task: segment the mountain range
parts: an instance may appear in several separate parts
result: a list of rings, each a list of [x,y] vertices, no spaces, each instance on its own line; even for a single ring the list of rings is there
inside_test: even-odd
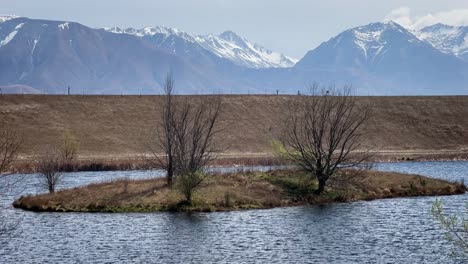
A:
[[[11,16],[2,16],[0,20],[0,88],[7,93],[65,93],[70,86],[72,93],[95,94],[149,94],[160,93],[166,73],[171,71],[175,74],[178,92],[188,94],[213,93],[287,93],[294,94],[307,90],[307,85],[316,82],[327,85],[352,85],[358,94],[384,95],[437,94],[468,94],[468,27],[456,27],[438,24],[415,31],[408,30],[394,22],[380,22],[350,29],[341,33],[308,52],[302,59],[298,60],[255,44],[231,31],[226,31],[218,35],[193,35],[180,30],[161,26],[138,29],[105,28],[95,29],[74,22],[54,21]]]
[[[221,58],[227,59],[238,65],[253,68],[286,67],[292,67],[298,60],[286,56],[280,53],[271,51],[257,44],[254,44],[231,31],[226,31],[219,35],[196,36],[180,30],[161,26],[156,27],[147,27],[138,30],[133,28],[121,29],[117,27],[109,28],[104,28],[106,31],[119,34],[127,34],[143,38],[158,47],[174,54],[183,54],[187,55],[194,50],[200,51],[204,50],[213,54]]]
[[[434,25],[426,27],[415,33],[419,38],[428,42],[439,50],[445,53],[454,55],[468,62],[468,26],[463,26],[457,27],[441,24],[439,23]]]

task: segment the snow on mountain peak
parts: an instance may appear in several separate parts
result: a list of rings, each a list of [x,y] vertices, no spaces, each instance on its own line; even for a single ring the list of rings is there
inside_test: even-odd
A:
[[[245,48],[249,47],[248,46],[249,41],[244,38],[241,37],[232,31],[226,31],[218,35],[218,37],[227,41],[235,44],[240,47]]]
[[[456,28],[453,26],[448,25],[440,23],[436,23],[436,24],[429,26],[428,26],[420,30],[422,31],[426,31],[443,30],[448,30]]]
[[[369,64],[371,65],[378,62],[386,53],[390,47],[406,43],[417,43],[422,41],[420,40],[398,24],[392,21],[387,21],[383,22],[379,22],[353,28],[347,30],[334,37],[326,42],[322,43],[321,47],[328,47],[334,50],[338,48],[349,51],[354,50],[360,53],[362,57],[360,58],[359,62],[350,62],[358,64]]]
[[[379,41],[383,32],[390,31],[401,33],[406,35],[411,36],[406,29],[405,29],[395,22],[393,21],[387,21],[383,22],[372,23],[364,26],[362,26],[351,29],[357,37],[367,41]]]
[[[64,22],[66,23],[59,24],[58,27],[60,30],[70,29],[69,28],[69,22]]]
[[[152,36],[159,33],[160,34],[170,35],[171,34],[181,34],[186,33],[176,28],[172,28],[164,26],[158,26],[154,27],[146,27],[140,30],[144,36]]]
[[[222,33],[218,35],[220,36],[218,37],[224,38],[222,39],[233,41],[231,40],[238,39],[244,39],[238,35],[234,32],[230,30],[227,30]]]
[[[453,54],[458,57],[468,59],[468,26],[461,26],[457,27],[438,23],[434,25],[426,27],[415,33],[422,40],[429,42],[430,44],[444,53]]]
[[[102,28],[105,30],[112,33],[119,34],[123,34],[138,35],[138,32],[139,30],[133,28],[129,28],[123,29],[119,27],[112,27],[110,28]]]
[[[284,67],[292,67],[298,60],[285,56],[280,53],[271,51],[257,44],[253,44],[244,38],[231,31],[226,31],[217,36],[211,34],[204,36],[199,36],[197,38],[203,47],[220,57],[228,59],[239,65],[240,65],[252,68],[261,68]]]
[[[386,42],[385,40],[382,40],[382,35],[384,31],[398,29],[398,25],[392,21],[385,22],[377,23],[372,23],[365,26],[357,27],[351,30],[354,36],[354,43],[359,47],[360,47],[366,59],[372,59],[379,55],[385,46]]]
[[[395,40],[412,42],[410,43],[420,42],[420,40],[413,35],[404,28],[397,23],[393,21],[387,21],[383,22],[372,23],[365,26],[357,27],[349,30],[354,34],[354,41],[356,45],[362,49],[364,56],[368,59],[373,59],[384,51],[384,49],[389,41],[393,41]]]
[[[352,30],[352,31],[356,39],[360,42],[364,44],[372,42],[376,42],[380,41],[380,39],[382,32],[386,29],[382,27],[371,27],[373,28],[365,27],[359,27]]]
[[[141,37],[152,37],[161,34],[166,38],[173,36],[178,37],[187,42],[195,43],[216,56],[230,60],[236,64],[252,68],[288,67],[292,67],[298,60],[283,55],[283,54],[271,51],[257,44],[253,44],[246,39],[238,35],[232,31],[226,31],[218,35],[209,34],[207,35],[192,35],[179,29],[162,26],[146,27],[139,30],[131,28],[127,29],[121,29],[117,27],[109,28],[104,28],[104,30],[114,33],[123,34],[129,34]],[[169,50],[176,50],[171,48]]]
[[[16,18],[19,18],[19,16],[13,15],[0,15],[0,23]]]
[[[101,28],[101,29],[106,31],[109,32],[117,34],[121,34],[123,33],[121,28],[119,27],[103,27],[105,28]]]
[[[155,27],[145,27],[141,29],[129,28],[123,29],[118,27],[104,28],[103,29],[109,32],[115,33],[118,34],[125,34],[134,35],[140,37],[145,37],[149,36],[149,37],[153,36],[157,34],[162,34],[166,36],[173,35],[174,35],[190,40],[194,37],[187,33],[176,28],[172,28],[164,26],[157,26]]]

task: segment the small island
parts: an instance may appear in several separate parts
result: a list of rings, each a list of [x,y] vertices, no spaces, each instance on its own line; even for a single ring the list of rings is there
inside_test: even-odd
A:
[[[403,197],[448,195],[461,194],[465,192],[465,185],[422,176],[396,173],[371,171],[362,171],[358,173],[352,170],[342,170],[340,179],[345,182],[331,182],[321,195],[313,194],[317,183],[304,184],[311,179],[306,173],[296,170],[283,170],[281,171],[241,173],[209,175],[194,195],[192,203],[188,204],[180,193],[167,185],[165,178],[138,180],[122,179],[110,182],[100,183],[59,191],[54,193],[25,196],[20,198],[13,203],[14,207],[34,211],[73,212],[145,212],[168,211],[201,212],[209,212],[254,209],[264,209],[278,207],[345,202]]]

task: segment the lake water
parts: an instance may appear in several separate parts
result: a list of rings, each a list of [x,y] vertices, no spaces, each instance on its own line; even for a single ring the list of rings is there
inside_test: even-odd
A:
[[[309,206],[233,212],[209,213],[136,213],[132,214],[80,213],[34,213],[11,208],[3,211],[10,221],[21,219],[17,232],[6,244],[3,240],[0,251],[0,263],[216,263],[435,263],[468,263],[467,258],[451,256],[451,244],[444,239],[443,231],[431,217],[429,212],[434,196],[433,197],[402,198],[319,206]],[[468,180],[468,162],[409,162],[405,163],[383,163],[376,165],[375,169],[419,174],[451,180]],[[126,177],[131,178],[144,178],[161,176],[160,172],[133,171],[129,172],[83,172],[66,174],[63,188]],[[21,194],[42,192],[34,175],[28,175],[13,195],[1,197],[4,203],[9,204]],[[441,197],[447,212],[461,212],[468,200],[468,195]]]

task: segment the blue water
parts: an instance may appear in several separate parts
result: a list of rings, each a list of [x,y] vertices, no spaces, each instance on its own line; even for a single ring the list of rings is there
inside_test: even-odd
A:
[[[443,231],[431,217],[429,211],[434,197],[388,199],[319,206],[307,206],[233,212],[211,213],[138,213],[134,214],[36,213],[9,208],[3,211],[10,221],[20,219],[16,233],[8,239],[4,238],[0,252],[0,263],[217,263],[436,263],[467,263],[468,259],[451,255],[452,245],[445,240]],[[375,165],[375,169],[419,174],[451,180],[468,180],[468,162],[409,162],[405,163],[383,163]],[[137,171],[133,172],[84,172],[67,174],[62,188],[121,178],[144,178],[161,176],[156,172]],[[33,175],[28,175],[14,195],[1,197],[8,204],[21,194],[42,192]],[[468,199],[468,195],[441,197],[447,212],[462,212]]]

